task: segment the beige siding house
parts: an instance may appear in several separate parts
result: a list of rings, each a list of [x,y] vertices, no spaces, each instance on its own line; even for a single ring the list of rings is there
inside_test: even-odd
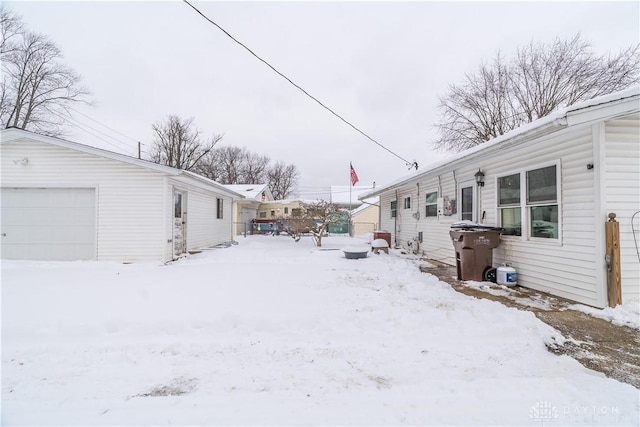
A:
[[[351,219],[353,226],[353,235],[359,236],[371,234],[378,229],[379,223],[379,216],[380,214],[379,201],[376,197],[372,199],[368,199],[358,208],[351,211]]]
[[[287,200],[279,200],[263,203],[259,206],[257,219],[261,220],[265,220],[285,218],[291,217],[293,213],[302,208],[304,202],[300,200],[289,199]]]
[[[235,234],[239,235],[251,232],[252,220],[257,219],[259,215],[259,208],[262,203],[273,201],[273,197],[268,187],[268,184],[234,184],[232,185],[225,185],[226,188],[237,193],[242,194],[245,198],[236,200],[233,205],[233,213]]]
[[[607,306],[607,292],[605,250],[605,222],[609,213],[615,213],[620,224],[623,300],[640,297],[640,257],[636,245],[640,238],[634,231],[640,229],[640,136],[640,89],[636,88],[594,99],[553,114],[451,158],[368,193],[363,197],[380,196],[380,228],[390,231],[395,244],[424,254],[433,259],[455,265],[455,254],[449,234],[452,222],[464,220],[504,227],[500,245],[493,252],[494,268],[506,262],[518,270],[518,284],[597,307]],[[477,185],[474,175],[480,170],[484,175],[483,185]]]
[[[1,182],[0,197],[2,224],[1,257],[5,259],[65,260],[92,260],[125,262],[148,261],[169,261],[188,251],[230,241],[233,237],[231,212],[233,200],[243,196],[199,175],[88,146],[12,128],[1,132]]]

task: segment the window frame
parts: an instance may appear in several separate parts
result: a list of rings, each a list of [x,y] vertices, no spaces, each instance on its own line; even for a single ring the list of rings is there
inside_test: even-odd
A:
[[[390,210],[391,218],[396,218],[397,216],[397,200],[391,200],[390,203]]]
[[[425,218],[438,218],[438,198],[439,194],[437,189],[432,190],[434,191],[429,191],[425,192],[425,199],[424,197],[425,203]],[[429,200],[428,202],[428,196],[434,194],[435,194],[435,201],[430,202]],[[435,207],[435,212],[431,212],[434,214],[430,215],[429,214],[429,208],[432,208]]]
[[[220,198],[216,198],[216,219],[224,219],[224,199]]]
[[[507,209],[520,208],[520,217],[521,235],[502,235],[502,238],[513,240],[528,241],[556,245],[561,245],[563,233],[562,226],[562,212],[561,193],[562,189],[561,170],[561,160],[559,160],[536,164],[501,174],[495,177],[496,204],[496,217],[498,221],[498,225],[502,227],[502,210]],[[528,174],[534,171],[551,167],[555,167],[555,200],[545,200],[529,202],[529,189]],[[533,210],[542,207],[555,207],[554,215],[557,216],[556,229],[557,237],[546,237],[534,236],[532,224]],[[516,174],[520,175],[520,199],[518,204],[510,204],[500,205],[500,196],[499,179]]]
[[[408,196],[403,198],[403,206],[405,210],[407,209],[411,209],[411,196]]]
[[[520,213],[520,234],[503,234],[504,237],[511,238],[521,238],[523,235],[523,229],[522,225],[523,221],[523,213],[522,204],[523,196],[522,179],[523,171],[518,171],[516,172],[509,173],[502,175],[496,176],[496,187],[497,217],[499,226],[503,226],[502,220],[503,218],[503,212],[506,210],[514,210],[519,209]],[[509,177],[512,176],[518,176],[518,203],[501,203],[500,184],[500,179]]]

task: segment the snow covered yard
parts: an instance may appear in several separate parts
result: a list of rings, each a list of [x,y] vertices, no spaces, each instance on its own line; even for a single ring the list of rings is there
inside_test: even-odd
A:
[[[556,356],[546,351],[545,344],[564,340],[555,330],[535,318],[533,314],[459,294],[433,276],[420,273],[414,261],[394,254],[369,255],[367,259],[349,260],[338,250],[319,250],[306,238],[297,243],[288,237],[250,236],[231,248],[207,251],[169,265],[80,262],[2,262],[2,425],[518,425],[639,425],[639,390],[589,370],[567,356]],[[326,249],[365,244],[355,239],[332,237],[322,240]]]

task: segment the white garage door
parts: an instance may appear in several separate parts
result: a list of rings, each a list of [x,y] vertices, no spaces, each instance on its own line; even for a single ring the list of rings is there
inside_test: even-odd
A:
[[[56,260],[90,260],[95,258],[95,208],[95,190],[91,188],[60,188],[50,189],[2,188],[0,195],[1,213],[1,256],[5,259]]]

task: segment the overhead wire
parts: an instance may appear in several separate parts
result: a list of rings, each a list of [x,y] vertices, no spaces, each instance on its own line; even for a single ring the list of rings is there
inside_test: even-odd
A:
[[[131,150],[132,148],[130,144],[119,140],[110,135],[75,118],[68,114],[67,119],[80,124],[85,127],[94,131],[112,140],[120,145],[119,149]]]
[[[254,52],[247,46],[240,41],[194,6],[187,0],[182,0],[190,7],[207,21],[216,27],[235,42],[249,52],[253,56],[263,63],[276,73],[302,92],[308,97],[313,100],[336,117],[375,144],[402,161],[410,168],[414,167],[418,170],[418,165],[416,161],[411,162],[405,159],[382,144],[344,118],[311,94],[299,85],[294,82],[288,77],[278,70],[268,62]]]
[[[70,126],[82,131],[102,141],[121,152],[123,151],[127,151],[132,148],[128,146],[126,150],[121,147],[116,145],[112,142],[86,129],[85,127],[92,128],[87,125],[72,118],[68,116],[64,116],[58,113],[52,112],[51,113],[61,119],[66,121]]]
[[[118,134],[134,142],[139,143],[139,141],[135,140],[135,139],[108,126],[100,122],[81,112],[69,106],[67,106],[67,108],[72,110],[77,113],[98,124],[113,132]],[[145,144],[140,143],[143,145]]]

